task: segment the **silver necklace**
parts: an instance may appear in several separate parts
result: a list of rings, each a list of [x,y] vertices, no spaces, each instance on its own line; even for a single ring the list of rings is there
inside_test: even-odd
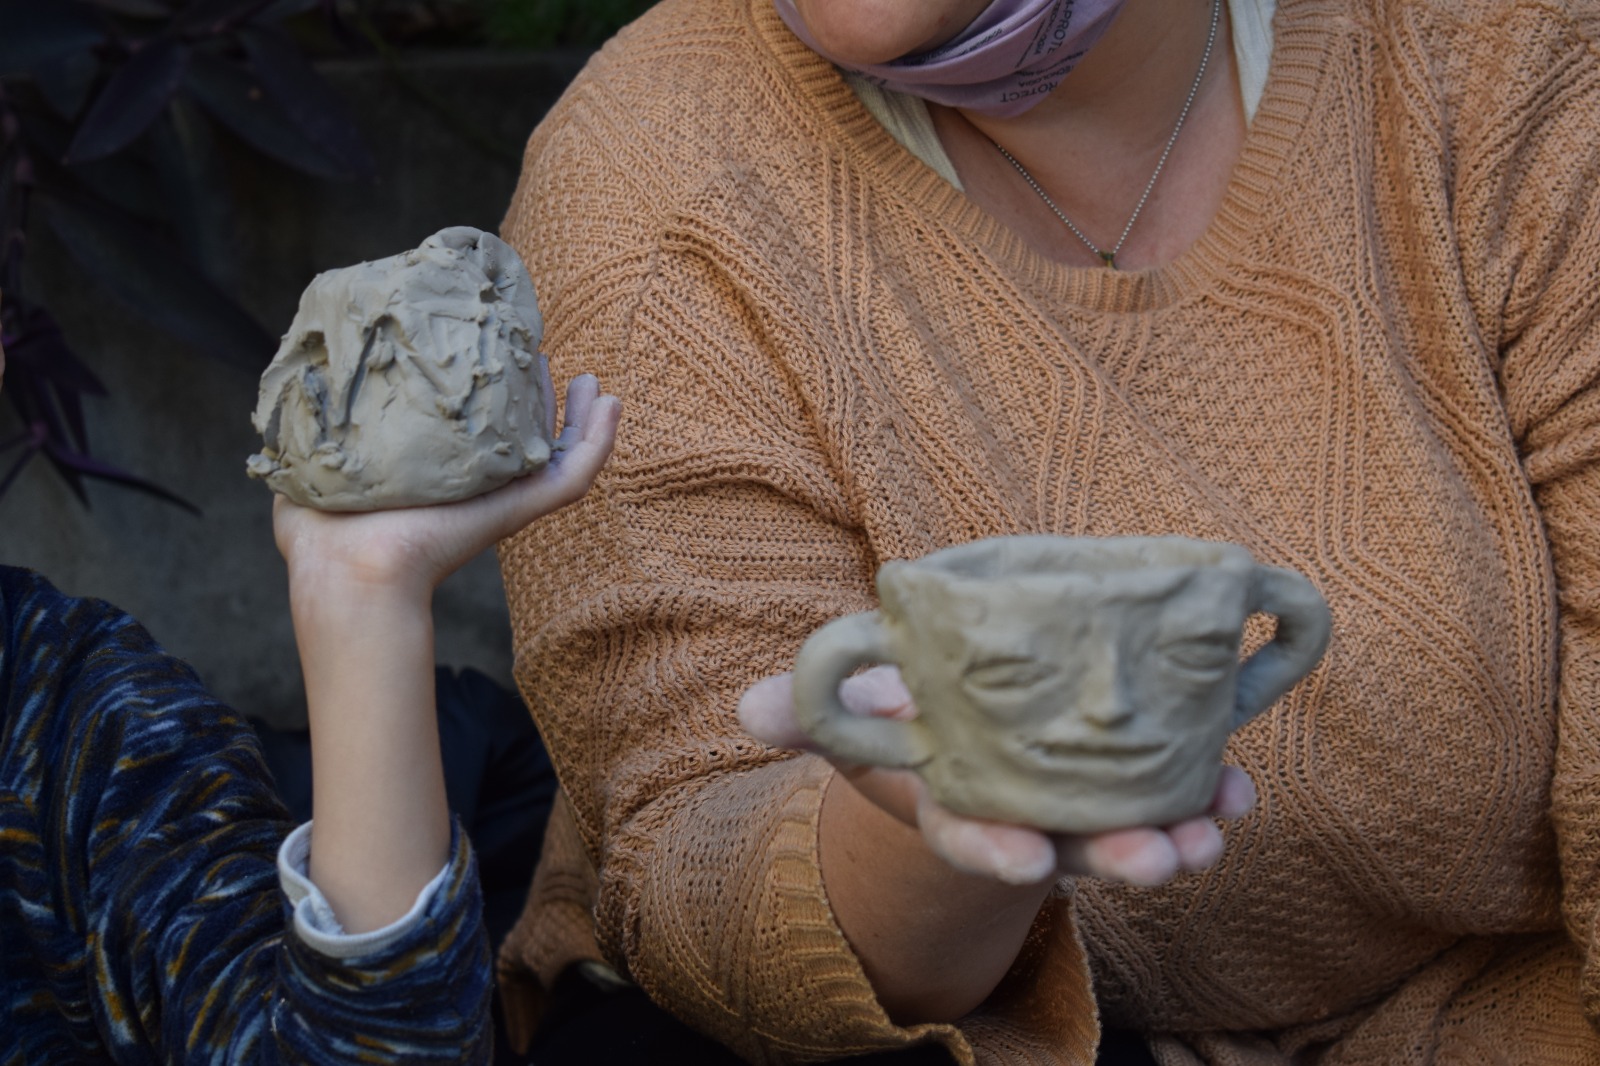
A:
[[[1021,163],[1008,151],[996,141],[990,141],[1004,158],[1008,160],[1043,202],[1073,234],[1111,269],[1117,269],[1115,260],[1141,213],[1164,167],[1189,114],[1208,65],[1219,23],[1220,0],[1212,0],[1210,29],[1199,68],[1174,128],[1133,212],[1123,229],[1115,245],[1108,251],[1103,250],[1090,240],[1063,212]]]

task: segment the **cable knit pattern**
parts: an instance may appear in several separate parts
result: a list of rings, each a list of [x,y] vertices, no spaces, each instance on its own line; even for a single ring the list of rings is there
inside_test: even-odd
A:
[[[1600,24],[1595,0],[1282,0],[1267,85],[1218,218],[1178,262],[1145,274],[1075,269],[1048,262],[892,141],[829,66],[798,44],[763,0],[667,0],[598,55],[532,139],[505,232],[529,262],[547,309],[547,344],[560,375],[593,369],[626,403],[619,448],[595,493],[503,550],[522,686],[556,758],[579,841],[544,865],[593,866],[598,949],[671,1009],[756,1062],[804,1061],[899,1043],[938,1039],[968,1063],[1092,1062],[1097,1018],[1155,1033],[1166,1063],[1279,1064],[1318,1048],[1319,1064],[1600,1063],[1600,969],[1594,956],[1600,877]],[[733,711],[745,685],[788,666],[809,630],[835,615],[870,608],[876,565],[987,535],[1036,531],[1094,535],[1173,533],[1230,540],[1311,577],[1333,606],[1335,639],[1322,666],[1231,745],[1262,795],[1215,870],[1152,892],[1089,882],[1046,912],[1013,978],[961,1026],[896,1030],[880,1010],[829,910],[815,865],[815,820],[828,771],[744,738]],[[504,970],[549,974],[596,944],[536,933],[544,905],[537,888]]]

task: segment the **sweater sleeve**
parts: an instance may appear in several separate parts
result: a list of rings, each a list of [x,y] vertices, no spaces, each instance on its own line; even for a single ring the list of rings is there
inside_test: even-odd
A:
[[[385,1061],[487,1061],[489,969],[472,857],[459,832],[445,878],[414,924],[391,942],[363,955],[334,959],[316,951],[292,932],[291,911],[278,885],[277,852],[288,826],[249,723],[211,697],[187,665],[165,654],[133,620],[101,602],[69,599],[32,577],[8,581],[3,600],[12,620],[5,660],[4,792],[29,798],[25,806],[5,809],[8,853],[0,858],[0,904],[29,912],[27,944],[6,935],[1,989],[28,993],[1,1006],[0,1025],[22,1042],[22,1061],[56,1061],[74,1048],[95,1047],[112,1062],[261,1063],[368,1063],[376,1048]]]
[[[1521,64],[1492,79],[1495,100],[1481,102],[1480,137],[1459,159],[1463,193],[1456,212],[1470,241],[1480,316],[1499,339],[1500,375],[1507,412],[1546,529],[1554,572],[1559,649],[1555,690],[1558,729],[1551,811],[1559,850],[1566,926],[1583,953],[1582,993],[1589,1020],[1600,1025],[1600,139],[1594,134],[1600,115],[1600,8],[1582,0],[1563,13],[1546,4],[1519,5],[1495,35],[1528,44],[1511,52]]]
[[[589,370],[623,399],[623,422],[612,460],[589,496],[508,544],[501,555],[514,624],[518,678],[550,750],[598,878],[597,936],[608,959],[673,1013],[755,1063],[806,1062],[916,1043],[942,1042],[964,1062],[973,1062],[969,1037],[954,1026],[895,1027],[885,1014],[828,905],[817,861],[817,820],[832,769],[819,759],[767,749],[740,731],[735,705],[752,681],[792,668],[794,652],[812,630],[836,616],[871,608],[874,558],[850,499],[846,458],[830,450],[826,428],[816,425],[787,354],[809,341],[785,314],[781,282],[739,254],[740,230],[709,222],[743,199],[737,177],[713,176],[706,187],[678,192],[658,185],[659,165],[614,157],[616,111],[590,80],[579,85],[534,137],[505,231],[535,276],[550,328],[546,341],[558,379]]]
[[[865,608],[869,559],[797,401],[773,361],[770,340],[724,287],[729,280],[692,249],[641,243],[604,263],[595,239],[572,240],[585,219],[623,218],[619,202],[589,199],[626,182],[568,105],[570,125],[557,135],[546,120],[504,233],[530,265],[552,328],[545,341],[558,379],[589,370],[624,400],[624,423],[608,469],[589,496],[513,542],[502,555],[514,626],[518,675],[599,874],[597,936],[606,956],[668,1010],[755,1062],[807,1061],[908,1043],[915,1037],[890,1025],[828,909],[816,860],[816,821],[831,770],[821,761],[765,749],[740,731],[734,709],[745,686],[787,668],[803,635],[831,617]],[[563,233],[557,265],[537,233]],[[564,266],[587,262],[589,272],[567,279]]]

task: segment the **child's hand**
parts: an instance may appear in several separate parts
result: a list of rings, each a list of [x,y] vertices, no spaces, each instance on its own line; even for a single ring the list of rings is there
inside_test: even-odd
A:
[[[426,595],[449,574],[488,547],[538,519],[584,496],[612,449],[621,406],[616,396],[601,395],[593,375],[581,375],[572,381],[567,392],[566,421],[551,460],[543,469],[482,496],[450,504],[364,513],[328,513],[300,507],[280,496],[274,502],[274,527],[277,544],[288,565],[293,585],[311,589],[324,582],[353,581],[383,584]]]

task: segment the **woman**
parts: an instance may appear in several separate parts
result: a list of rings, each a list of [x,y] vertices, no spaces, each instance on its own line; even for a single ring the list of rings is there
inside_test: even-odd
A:
[[[1247,4],[1168,0],[1039,5],[907,0],[668,0],[601,53],[534,136],[507,226],[548,301],[555,358],[599,367],[632,407],[630,433],[598,491],[564,516],[566,561],[514,544],[504,552],[524,686],[566,787],[518,942],[501,959],[511,991],[602,955],[665,1007],[753,1061],[806,1061],[929,1041],[983,1062],[1092,1062],[1100,1024],[1143,1032],[1163,1063],[1600,1062],[1600,974],[1590,960],[1597,903],[1600,499],[1599,17],[1592,0],[1558,4],[1281,0],[1269,28]],[[1015,533],[1174,534],[1229,540],[1312,578],[1333,608],[1334,642],[1320,670],[1235,738],[1229,753],[1261,794],[1209,872],[1215,842],[1200,825],[1056,843],[1023,829],[952,823],[902,779],[792,752],[782,675],[805,635],[830,618],[871,607],[876,565],[989,535]],[[952,88],[941,64],[1007,35],[1004,7],[1062,50]],[[904,694],[881,675],[854,693],[867,711],[894,712]],[[1250,805],[1235,777],[1219,814]]]

